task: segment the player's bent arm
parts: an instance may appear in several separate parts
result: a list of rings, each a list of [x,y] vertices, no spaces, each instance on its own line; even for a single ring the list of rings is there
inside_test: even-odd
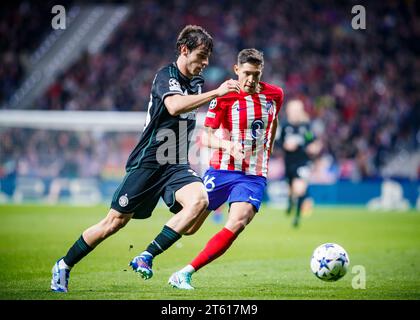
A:
[[[191,111],[195,109],[217,97],[218,97],[217,90],[214,90],[198,95],[182,95],[178,94],[169,96],[164,99],[164,103],[170,115],[174,116]]]
[[[230,79],[221,84],[218,88],[201,94],[195,95],[183,95],[179,94],[168,96],[164,99],[164,103],[170,115],[174,116],[191,111],[210,101],[215,98],[222,96],[230,92],[239,92],[240,89],[238,81]]]
[[[276,137],[276,135],[278,124],[278,118],[276,117],[273,121],[271,130],[270,147],[270,153],[272,153],[274,149],[274,141]]]
[[[226,151],[230,154],[236,159],[241,160],[244,158],[244,154],[242,145],[240,143],[220,138],[215,134],[216,130],[210,127],[207,127],[207,131],[204,131],[201,137],[201,141],[203,146],[205,146],[216,149],[222,149]]]

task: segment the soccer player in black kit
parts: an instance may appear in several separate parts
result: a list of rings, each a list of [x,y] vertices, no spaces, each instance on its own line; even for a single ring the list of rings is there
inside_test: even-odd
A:
[[[159,70],[154,79],[152,86],[146,121],[141,139],[130,155],[126,165],[126,175],[114,195],[109,212],[104,219],[84,231],[80,237],[68,251],[66,255],[58,260],[52,268],[51,290],[58,292],[67,292],[70,269],[103,241],[126,225],[131,218],[142,219],[150,217],[161,196],[174,215],[164,226],[162,230],[142,253],[132,259],[129,264],[144,280],[153,276],[152,265],[153,258],[167,249],[179,239],[206,210],[208,203],[207,193],[201,179],[190,167],[187,159],[189,143],[188,138],[195,126],[195,113],[197,108],[215,98],[231,92],[240,92],[238,81],[230,79],[221,84],[217,89],[205,93],[201,92],[204,80],[201,74],[204,68],[208,65],[213,46],[213,39],[202,27],[188,25],[179,33],[177,40],[177,60]]]
[[[289,184],[289,201],[287,211],[290,215],[295,203],[296,207],[295,215],[293,221],[293,226],[296,227],[299,225],[303,202],[308,198],[308,184],[311,168],[312,157],[316,156],[321,151],[322,145],[320,141],[316,139],[315,135],[311,129],[309,117],[306,113],[302,101],[296,99],[288,102],[286,106],[286,115],[287,121],[281,125],[280,132],[280,136],[277,142],[284,152],[285,174]]]

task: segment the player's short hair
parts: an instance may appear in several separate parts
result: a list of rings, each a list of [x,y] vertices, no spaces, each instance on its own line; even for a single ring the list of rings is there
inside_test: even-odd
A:
[[[238,55],[237,60],[238,65],[246,63],[250,63],[256,65],[261,65],[262,69],[264,66],[264,59],[263,52],[260,51],[254,48],[247,48],[249,49],[244,49],[240,51]]]
[[[186,45],[189,51],[191,51],[203,45],[208,54],[212,53],[213,47],[213,39],[210,35],[205,29],[200,26],[194,25],[186,25],[183,29],[178,36],[176,44],[177,54],[179,55],[182,45]]]

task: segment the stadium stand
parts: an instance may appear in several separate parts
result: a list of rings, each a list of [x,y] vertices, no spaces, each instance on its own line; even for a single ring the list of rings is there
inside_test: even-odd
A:
[[[233,77],[232,67],[237,51],[245,47],[256,47],[264,52],[266,61],[264,79],[285,88],[286,100],[296,96],[302,99],[315,124],[315,128],[325,145],[323,156],[318,162],[324,175],[319,181],[332,172],[335,178],[363,179],[387,176],[401,176],[413,179],[420,178],[420,157],[418,153],[420,138],[420,100],[418,88],[420,83],[420,42],[415,40],[420,32],[417,3],[412,1],[386,1],[367,4],[367,30],[353,30],[350,24],[352,1],[326,1],[321,4],[315,1],[219,1],[210,4],[200,1],[179,0],[174,2],[161,0],[129,2],[130,12],[109,36],[104,47],[95,53],[85,50],[71,65],[51,79],[51,83],[33,102],[31,109],[59,110],[145,111],[149,97],[149,90],[156,70],[172,59],[175,51],[172,36],[186,24],[200,24],[205,26],[215,38],[215,49],[205,73],[207,89],[211,89],[228,77]],[[129,133],[125,135],[72,132],[49,132],[42,130],[0,128],[0,176],[14,161],[19,174],[46,176],[64,174],[97,176],[106,171],[108,161],[115,162],[122,169],[129,150],[136,142],[138,134]],[[52,1],[35,5],[28,1],[10,5],[0,12],[0,101],[4,109],[10,108],[10,99],[30,72],[30,57],[41,45],[44,39],[55,32],[50,26]],[[105,148],[116,151],[111,161],[100,152]],[[61,1],[68,10],[84,3],[70,1]],[[407,166],[402,170],[401,162],[404,157],[414,160]],[[120,139],[130,141],[124,143],[124,153],[120,149]],[[95,168],[85,168],[86,158]],[[48,163],[47,168],[43,169],[42,163]]]

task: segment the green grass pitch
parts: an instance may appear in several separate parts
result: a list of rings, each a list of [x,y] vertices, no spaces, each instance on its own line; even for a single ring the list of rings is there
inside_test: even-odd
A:
[[[152,240],[171,215],[165,208],[158,208],[149,220],[132,220],[124,229],[101,244],[72,270],[68,294],[52,293],[49,289],[51,275],[50,271],[56,259],[64,255],[84,229],[100,220],[107,212],[107,206],[85,207],[26,205],[19,206],[1,205],[0,212],[0,299],[45,299],[52,300],[67,299],[90,300],[100,299],[143,300],[181,299],[196,300],[301,299],[420,299],[420,213],[415,211],[400,213],[369,212],[362,208],[352,207],[316,207],[312,216],[304,218],[299,229],[292,229],[290,220],[283,211],[263,206],[259,213],[226,254],[205,267],[193,276],[193,284],[197,290],[183,291],[169,287],[167,281],[171,273],[187,264],[202,248],[210,237],[224,225],[214,223],[210,217],[196,235],[183,237],[165,253],[157,257],[154,262],[154,277],[145,282],[129,269],[128,262]],[[343,246],[350,255],[350,268],[346,276],[337,282],[330,283],[319,280],[310,272],[309,261],[315,247],[326,242],[334,242]],[[360,269],[361,265],[365,271],[365,288],[354,289],[352,284],[362,284]]]

